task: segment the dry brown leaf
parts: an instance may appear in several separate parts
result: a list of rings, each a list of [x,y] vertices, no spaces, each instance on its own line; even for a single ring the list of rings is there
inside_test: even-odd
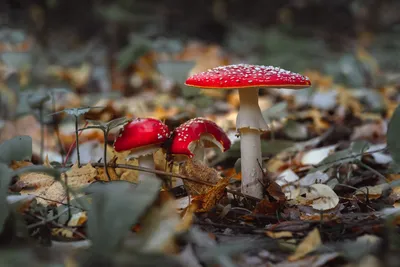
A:
[[[198,212],[206,212],[212,209],[224,195],[226,186],[229,184],[230,179],[229,177],[225,177],[218,181],[218,182],[215,186],[211,188],[205,193],[201,195],[198,195],[193,198],[192,203],[198,203],[198,207],[200,207],[195,211]]]
[[[56,181],[50,176],[43,173],[27,173],[20,176],[20,182],[25,184],[24,188],[21,192],[21,194],[29,194],[34,195],[38,197],[38,202],[45,204],[57,204],[65,202],[66,194],[65,190],[63,186],[60,182]],[[65,175],[68,179],[68,185],[73,189],[78,189],[91,183],[94,182],[97,175],[97,170],[90,165],[92,164],[88,164],[80,168],[79,169],[77,165],[73,165],[71,169],[64,174],[64,173],[60,176],[65,182]]]
[[[272,202],[270,201],[266,198],[264,198],[264,199],[257,203],[255,210],[252,212],[255,214],[261,214],[266,215],[271,214],[275,215],[279,207],[279,203],[277,202]]]
[[[274,181],[271,181],[268,187],[267,188],[267,193],[279,203],[282,203],[286,201],[286,197],[285,194],[282,189],[281,186]]]
[[[320,235],[318,228],[314,228],[311,232],[309,232],[305,239],[301,242],[294,253],[290,256],[288,258],[289,261],[295,261],[302,258],[319,247],[322,243]]]
[[[221,178],[216,170],[207,166],[203,163],[199,161],[188,159],[182,166],[181,170],[181,174],[190,178],[213,184],[216,184]],[[210,186],[199,183],[192,182],[184,179],[184,185],[187,187],[187,191],[192,195],[199,195],[207,193],[210,189]]]

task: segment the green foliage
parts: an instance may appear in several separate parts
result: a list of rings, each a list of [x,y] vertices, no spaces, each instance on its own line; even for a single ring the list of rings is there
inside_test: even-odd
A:
[[[400,165],[400,106],[399,104],[394,112],[392,117],[389,123],[387,133],[387,143],[388,149],[393,158],[394,162],[398,165]]]
[[[92,200],[92,204],[88,212],[88,234],[93,244],[91,249],[95,255],[110,255],[115,252],[118,246],[131,227],[135,224],[144,211],[153,203],[157,196],[161,185],[161,181],[150,176],[136,187],[132,184],[120,181],[116,182],[110,182],[106,184],[98,183],[93,184],[86,189],[85,192],[91,194]]]
[[[0,162],[6,163],[7,164],[11,163],[12,160],[17,161],[30,160],[32,156],[32,138],[29,136],[18,136],[4,142],[0,144]]]
[[[7,197],[8,189],[12,176],[12,171],[8,166],[3,163],[0,163],[0,234],[3,230],[4,224],[8,216],[9,212],[9,210],[6,198]]]
[[[308,173],[313,173],[317,171],[323,172],[334,166],[355,161],[360,161],[363,153],[369,148],[367,141],[360,140],[358,141],[352,142],[349,148],[339,151],[335,152],[324,159],[319,163],[317,167],[311,169]]]

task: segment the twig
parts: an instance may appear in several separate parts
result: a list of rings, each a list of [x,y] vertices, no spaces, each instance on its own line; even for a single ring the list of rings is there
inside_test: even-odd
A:
[[[172,173],[158,170],[151,169],[139,166],[124,164],[107,164],[108,167],[119,168],[134,170],[146,172],[153,173],[160,175],[162,175],[174,177],[186,180],[193,182],[210,186],[215,186],[216,184],[211,183],[191,178],[191,177],[184,176],[179,174]],[[228,189],[226,189],[229,193],[242,197],[257,201],[261,200],[260,199],[250,196],[243,194],[240,192],[234,190]],[[94,167],[104,167],[104,163],[89,163]]]

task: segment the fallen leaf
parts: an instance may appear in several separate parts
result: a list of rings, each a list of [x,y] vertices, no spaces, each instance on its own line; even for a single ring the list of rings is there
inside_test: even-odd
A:
[[[314,228],[311,232],[309,232],[305,239],[301,242],[294,253],[290,256],[288,258],[289,261],[294,261],[298,260],[302,258],[308,254],[316,250],[322,243],[320,235],[318,228]]]
[[[323,147],[315,149],[310,150],[304,153],[302,157],[301,162],[304,165],[316,165],[318,164],[324,159],[328,156],[336,149],[337,145],[330,145],[332,146]]]
[[[365,199],[365,196],[368,195],[368,198],[371,199],[377,199],[381,197],[384,189],[389,187],[389,185],[385,183],[384,184],[380,184],[375,186],[367,186],[359,188],[354,194],[358,197],[364,199]]]
[[[275,215],[279,207],[279,203],[277,202],[272,202],[267,199],[267,198],[265,198],[263,199],[257,203],[256,207],[253,212],[255,214],[272,215],[270,214]]]
[[[293,236],[292,232],[286,231],[280,231],[276,232],[272,231],[265,231],[266,235],[274,239],[288,238],[292,238]]]
[[[24,183],[24,188],[21,192],[21,194],[30,194],[40,198],[36,199],[40,203],[47,205],[52,204],[56,204],[65,203],[66,198],[66,194],[65,189],[61,183],[55,180],[50,176],[43,173],[27,173],[20,176],[20,182]],[[70,170],[60,176],[65,182],[65,177],[67,177],[68,184],[71,188],[75,190],[83,187],[95,181],[97,175],[97,171],[92,165],[88,163],[88,164],[79,168],[76,164],[72,166]]]
[[[205,182],[212,184],[216,184],[221,178],[216,170],[207,166],[203,163],[199,161],[189,159],[181,166],[181,174],[188,177]],[[210,186],[205,184],[197,183],[186,180],[183,181],[187,189],[188,193],[192,195],[199,195],[207,193],[210,189]]]
[[[200,207],[195,211],[198,212],[206,212],[212,209],[224,195],[226,186],[229,184],[230,179],[229,177],[225,177],[225,178],[220,179],[217,184],[209,189],[208,191],[201,195],[196,195],[193,199],[191,205],[194,203],[198,203],[198,207]]]
[[[304,205],[310,206],[316,210],[328,210],[336,207],[339,202],[339,198],[335,192],[328,186],[323,184],[315,184],[305,188],[301,188],[301,195],[305,194],[305,197],[298,197],[297,201],[298,201]]]

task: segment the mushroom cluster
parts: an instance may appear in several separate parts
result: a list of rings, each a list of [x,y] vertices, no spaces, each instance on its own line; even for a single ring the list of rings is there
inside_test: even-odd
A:
[[[225,132],[214,122],[203,118],[194,118],[180,125],[171,134],[167,125],[156,119],[150,118],[138,118],[124,125],[114,143],[114,149],[118,152],[129,151],[127,158],[137,158],[139,166],[151,169],[155,169],[155,165],[153,155],[159,148],[165,148],[168,142],[167,151],[173,156],[176,161],[186,160],[189,158],[203,162],[206,148],[216,147],[224,152],[230,148],[231,142]],[[139,181],[142,181],[146,175],[141,172],[139,174]],[[154,176],[156,174],[146,174]]]
[[[258,102],[258,93],[260,88],[283,88],[300,89],[310,87],[311,83],[308,77],[276,67],[270,66],[242,64],[237,64],[217,67],[191,76],[184,82],[188,86],[197,87],[205,89],[215,89],[219,90],[232,89],[239,89],[240,106],[236,122],[236,127],[241,139],[241,159],[242,181],[242,193],[261,199],[263,196],[263,187],[261,183],[263,177],[263,173],[259,166],[262,161],[260,134],[269,128],[262,115]]]

